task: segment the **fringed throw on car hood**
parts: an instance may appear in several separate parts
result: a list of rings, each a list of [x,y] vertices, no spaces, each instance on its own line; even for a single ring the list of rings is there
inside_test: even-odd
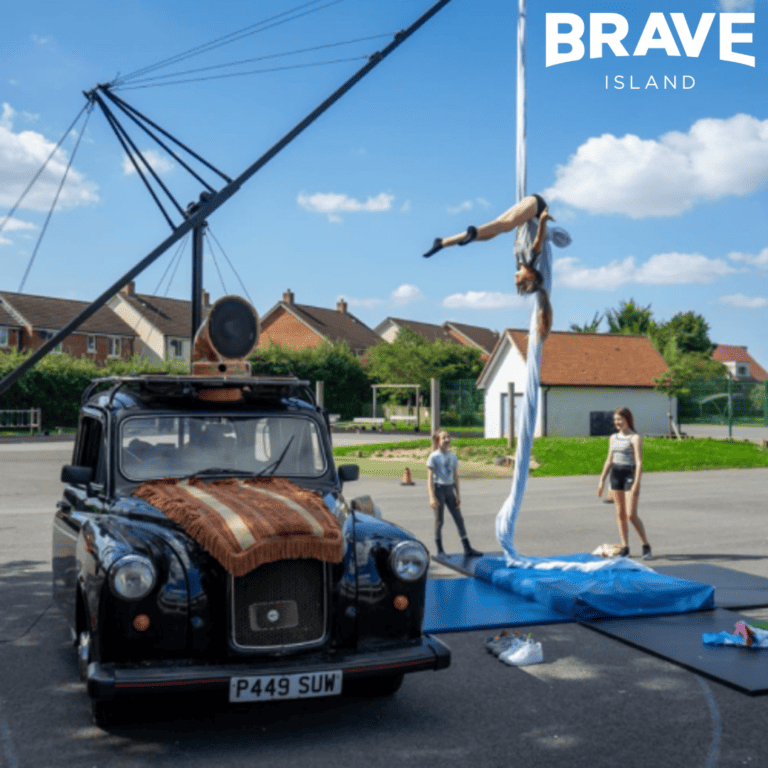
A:
[[[303,488],[284,478],[225,479],[207,482],[198,478],[153,480],[144,483],[132,492],[162,511],[167,517],[181,526],[234,576],[242,576],[265,563],[284,559],[313,558],[326,562],[340,562],[343,558],[343,539],[337,519],[327,508],[318,494]]]

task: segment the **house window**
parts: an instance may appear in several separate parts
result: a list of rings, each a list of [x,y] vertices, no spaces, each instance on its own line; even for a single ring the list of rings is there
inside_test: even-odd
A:
[[[183,340],[179,339],[169,339],[169,345],[170,355],[175,358],[179,358],[183,357]]]
[[[749,366],[746,364],[737,364],[736,369],[736,375],[742,377],[749,377]]]
[[[118,337],[108,337],[108,357],[120,357],[121,353],[121,339]]]
[[[54,332],[49,330],[39,330],[38,333],[39,338],[44,342],[46,342],[54,337]],[[50,351],[53,353],[60,353],[63,351],[61,342]]]
[[[0,327],[0,347],[8,347],[8,329],[5,327]]]
[[[88,335],[87,340],[87,353],[96,353],[96,335]]]

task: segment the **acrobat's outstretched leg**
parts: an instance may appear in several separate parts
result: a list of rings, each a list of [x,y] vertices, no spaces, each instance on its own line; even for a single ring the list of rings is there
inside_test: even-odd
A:
[[[455,245],[465,245],[475,240],[483,241],[491,239],[500,234],[511,231],[520,225],[540,215],[546,208],[546,202],[538,195],[531,195],[526,197],[492,221],[478,227],[470,226],[463,232],[447,238],[435,238],[432,248],[423,255],[428,258],[443,248]]]

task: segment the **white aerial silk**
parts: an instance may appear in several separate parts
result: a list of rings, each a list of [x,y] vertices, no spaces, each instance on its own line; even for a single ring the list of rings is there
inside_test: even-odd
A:
[[[574,570],[590,572],[607,568],[628,568],[636,570],[652,570],[643,564],[625,558],[603,559],[592,562],[559,561],[551,558],[527,557],[519,554],[514,544],[514,531],[517,518],[521,508],[527,483],[539,401],[542,343],[538,331],[539,295],[536,294],[530,325],[528,339],[526,376],[523,395],[523,402],[519,410],[519,428],[514,470],[511,491],[496,518],[496,536],[504,551],[508,567],[531,568],[546,570]],[[551,242],[563,247],[570,242],[570,237],[562,230],[553,228],[546,236],[536,265],[542,276],[542,284],[547,294],[551,296],[552,274]],[[519,227],[515,250],[529,253],[532,242],[536,235],[537,220],[533,220]]]

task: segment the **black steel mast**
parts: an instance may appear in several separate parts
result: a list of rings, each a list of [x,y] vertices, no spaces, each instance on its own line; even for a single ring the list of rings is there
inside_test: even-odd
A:
[[[88,319],[122,288],[130,282],[191,230],[205,225],[206,219],[238,191],[240,187],[343,96],[367,74],[445,6],[451,0],[439,0],[409,27],[396,33],[392,42],[382,50],[371,55],[367,63],[234,180],[217,192],[203,192],[193,211],[188,211],[186,220],[175,229],[173,233],[100,295],[82,312],[45,343],[20,365],[0,381],[0,393],[6,390],[22,375]],[[95,90],[108,90],[109,85],[99,85]],[[93,99],[98,95],[92,92],[87,97]]]

